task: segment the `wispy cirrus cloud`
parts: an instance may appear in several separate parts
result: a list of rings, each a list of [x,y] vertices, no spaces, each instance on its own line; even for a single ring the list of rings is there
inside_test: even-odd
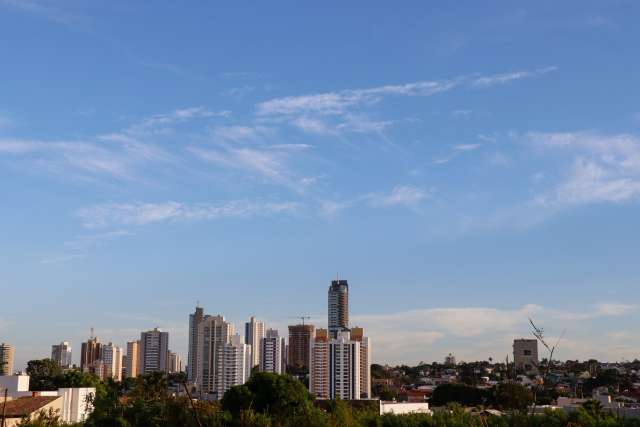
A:
[[[279,214],[292,214],[296,212],[299,206],[297,202],[291,202],[237,200],[216,204],[210,203],[188,204],[172,201],[157,203],[134,202],[130,203],[109,203],[96,205],[84,208],[76,212],[76,216],[80,219],[84,227],[91,228],[101,228],[113,226],[140,226],[165,222],[194,221],[210,220],[230,218],[243,218]]]
[[[406,185],[394,187],[390,193],[375,193],[368,196],[370,203],[375,206],[382,207],[391,207],[398,206],[411,207],[417,205],[429,197],[432,191],[417,187]]]
[[[387,96],[430,96],[449,91],[460,86],[467,85],[482,87],[486,87],[521,79],[539,76],[554,71],[557,67],[549,67],[533,70],[529,70],[478,77],[461,76],[446,80],[421,81],[394,85],[386,85],[362,89],[351,89],[314,94],[276,98],[256,104],[256,111],[259,116],[316,114],[325,115],[334,115],[343,114],[355,108],[377,103]]]
[[[535,147],[555,151],[560,150],[573,157],[569,171],[561,182],[552,189],[537,197],[534,203],[547,206],[576,205],[594,203],[620,203],[640,199],[640,137],[628,134],[609,135],[585,131],[580,132],[544,133],[532,132],[525,135],[526,140]]]
[[[69,254],[71,255],[66,255],[51,257],[42,258],[41,263],[44,264],[58,264],[65,263],[84,258],[87,256],[84,254]]]

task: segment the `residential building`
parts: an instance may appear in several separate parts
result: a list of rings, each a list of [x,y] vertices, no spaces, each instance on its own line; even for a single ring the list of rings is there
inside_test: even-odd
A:
[[[259,348],[260,358],[260,371],[265,372],[270,372],[278,374],[282,374],[285,372],[283,362],[282,352],[284,347],[284,338],[279,336],[277,330],[271,329],[267,329],[265,337],[261,339]]]
[[[154,328],[153,330],[142,332],[140,342],[140,374],[144,374],[152,372],[168,372],[168,350],[169,334],[158,329]]]
[[[360,342],[360,397],[363,399],[371,399],[371,362],[372,358],[371,353],[371,341],[369,337],[364,336],[364,332],[363,328],[357,327],[351,328],[351,340]]]
[[[348,284],[347,280],[335,280],[332,281],[328,291],[328,328],[330,338],[336,338],[339,332],[348,330],[349,326],[348,289]]]
[[[183,368],[182,359],[180,355],[176,353],[170,351],[169,354],[169,373],[175,373],[182,372]]]
[[[199,364],[196,368],[195,372],[199,381],[195,383],[198,389],[205,394],[213,394],[222,387],[218,383],[222,380],[216,376],[220,362],[221,353],[220,349],[226,344],[230,342],[231,337],[235,332],[234,325],[226,321],[222,315],[212,316],[206,315],[198,327],[198,352],[197,359]]]
[[[216,349],[219,354],[218,362],[216,368],[216,382],[215,397],[220,400],[226,391],[235,386],[244,384],[248,379],[251,373],[252,365],[251,349],[250,345],[245,344],[243,339],[240,335],[236,334],[231,337],[229,341]]]
[[[310,354],[309,379],[309,390],[317,399],[329,399],[329,339],[327,329],[320,328],[316,330],[315,336],[311,343]]]
[[[83,342],[81,346],[81,350],[80,367],[83,372],[93,372],[93,368],[96,361],[100,359],[101,355],[100,354],[101,347],[98,337],[91,336],[87,342]]]
[[[135,341],[127,342],[127,352],[123,362],[124,366],[124,376],[134,378],[138,376],[141,365],[140,348],[140,340]]]
[[[360,342],[351,340],[349,331],[338,332],[337,338],[329,340],[329,399],[356,400],[361,398],[361,393],[360,389],[361,381],[360,377],[361,373],[360,366]]]
[[[194,313],[189,315],[189,332],[188,343],[187,366],[187,377],[189,382],[195,383],[199,383],[201,379],[198,375],[197,368],[202,365],[202,361],[198,359],[198,355],[202,355],[202,352],[198,345],[198,332],[204,319],[204,311],[202,307],[197,306]]]
[[[532,373],[536,373],[538,365],[538,343],[536,339],[515,339],[513,345],[514,363],[517,372]]]
[[[12,375],[14,368],[14,358],[15,348],[11,345],[4,343],[0,343],[0,375]]]
[[[369,338],[364,336],[362,328],[353,328],[353,335],[348,331],[339,331],[337,338],[331,338],[329,332],[324,329],[318,329],[311,345],[311,360],[309,376],[309,391],[319,399],[334,399],[338,398],[347,400],[366,399],[371,399],[371,380],[370,376],[371,350]]]
[[[72,364],[72,349],[70,344],[68,341],[64,341],[59,344],[52,345],[51,355],[51,359],[57,363],[60,367],[65,368],[70,368]]]
[[[250,319],[250,321],[245,323],[245,344],[250,345],[252,354],[252,366],[260,365],[260,347],[261,341],[265,336],[265,324],[261,321],[257,321],[253,315]]]
[[[107,344],[103,344],[100,350],[102,363],[100,373],[96,372],[101,379],[111,378],[117,381],[122,381],[123,359],[123,351],[121,347],[115,346],[110,342]]]
[[[301,324],[297,325],[292,325],[288,327],[289,332],[288,343],[288,365],[303,370],[309,368],[310,357],[309,356],[310,346],[315,334],[315,326],[307,324]]]

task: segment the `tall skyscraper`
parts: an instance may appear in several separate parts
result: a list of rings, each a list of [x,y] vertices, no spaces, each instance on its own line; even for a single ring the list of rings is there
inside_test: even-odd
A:
[[[123,356],[123,352],[122,348],[114,345],[111,343],[101,345],[101,351],[102,371],[99,375],[103,380],[107,378],[112,378],[116,381],[122,381]]]
[[[352,341],[349,336],[349,332],[339,332],[337,338],[333,339],[329,342],[329,398],[334,399],[351,400],[360,399],[360,343],[357,341]]]
[[[71,367],[72,363],[72,349],[70,344],[68,341],[64,341],[59,344],[52,345],[51,355],[51,359],[56,362],[59,366],[63,368],[67,368]]]
[[[0,343],[0,375],[12,375],[14,368],[14,358],[15,348],[11,345],[4,343]]]
[[[301,324],[297,325],[292,325],[288,327],[289,332],[288,345],[288,364],[298,369],[308,369],[310,360],[310,346],[312,341],[315,336],[315,326],[307,324]]]
[[[124,359],[124,371],[125,377],[135,378],[139,375],[139,371],[141,363],[140,352],[140,340],[135,341],[127,342],[127,353]]]
[[[259,350],[260,352],[260,371],[265,372],[269,372],[283,375],[284,371],[282,352],[284,347],[284,338],[278,336],[278,331],[273,329],[267,329],[265,337],[261,339]]]
[[[231,337],[229,341],[218,348],[219,358],[216,368],[216,380],[215,397],[220,400],[226,391],[235,386],[244,384],[248,379],[250,375],[252,366],[251,349],[249,345],[245,344],[241,336],[237,334]]]
[[[154,328],[153,330],[142,332],[140,342],[140,351],[141,365],[140,374],[144,374],[152,372],[168,372],[168,348],[169,336],[168,332],[161,332],[158,328]]]
[[[199,328],[198,339],[198,348],[199,354],[197,357],[199,361],[196,371],[197,377],[201,380],[195,384],[201,392],[205,394],[211,394],[221,389],[219,383],[222,379],[216,375],[219,371],[218,367],[221,362],[220,358],[222,355],[221,348],[226,344],[230,342],[231,337],[235,332],[234,325],[225,321],[224,317],[219,315],[215,316],[206,315]]]
[[[357,327],[351,328],[351,340],[356,341],[360,343],[360,397],[363,399],[371,399],[371,394],[371,342],[369,337],[364,336],[364,332],[363,328]]]
[[[83,372],[93,372],[93,366],[96,361],[100,360],[101,356],[101,347],[98,337],[91,336],[87,342],[83,342],[81,346],[81,350],[80,367]]]
[[[190,383],[199,383],[201,379],[198,375],[197,368],[201,365],[202,361],[198,359],[198,355],[201,354],[201,350],[198,345],[199,328],[201,327],[204,317],[204,311],[202,307],[197,306],[194,313],[189,315],[189,331],[188,344],[187,367],[187,377]]]
[[[332,281],[328,291],[328,328],[330,338],[336,338],[339,332],[348,330],[349,326],[349,312],[348,303],[349,299],[348,292],[348,284],[347,280],[336,280]]]
[[[250,319],[250,321],[245,323],[245,344],[250,345],[252,354],[252,366],[260,365],[260,351],[259,351],[262,338],[266,337],[265,336],[265,326],[264,322],[258,321],[252,316]]]
[[[309,385],[310,392],[318,399],[329,399],[329,339],[327,329],[320,328],[316,330],[315,338],[312,341],[310,352]]]

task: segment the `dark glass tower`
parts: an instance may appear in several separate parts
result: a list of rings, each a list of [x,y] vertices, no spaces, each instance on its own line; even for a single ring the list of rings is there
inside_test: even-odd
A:
[[[348,284],[347,280],[333,280],[329,288],[328,295],[328,327],[330,338],[336,338],[339,331],[345,331],[349,330],[348,288]]]

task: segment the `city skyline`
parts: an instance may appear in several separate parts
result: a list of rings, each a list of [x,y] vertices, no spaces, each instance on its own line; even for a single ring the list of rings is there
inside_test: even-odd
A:
[[[0,0],[0,81],[4,82],[0,95],[0,340],[15,347],[14,367],[51,355],[51,346],[68,340],[76,363],[92,326],[101,342],[125,346],[155,326],[170,333],[170,349],[187,361],[188,315],[199,302],[213,314],[220,313],[240,331],[252,315],[286,336],[287,326],[306,315],[315,327],[327,327],[327,285],[337,273],[349,281],[349,324],[363,326],[374,344],[373,363],[410,363],[456,355],[457,360],[504,359],[516,338],[530,338],[529,316],[553,338],[568,330],[556,356],[563,359],[633,360],[640,352],[640,304],[638,235],[640,211],[640,77],[638,2],[579,1],[481,5],[467,0],[453,8],[412,0],[399,5],[355,1],[302,5],[296,2],[242,5],[109,2]]]

